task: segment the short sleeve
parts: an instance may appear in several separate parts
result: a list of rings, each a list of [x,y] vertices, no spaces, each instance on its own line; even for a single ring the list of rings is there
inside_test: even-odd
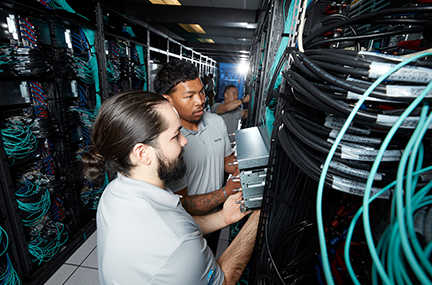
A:
[[[160,270],[164,274],[157,274],[153,279],[151,284],[171,284],[188,285],[192,284],[201,285],[219,285],[223,283],[224,278],[224,274],[210,249],[209,249],[205,240],[197,231],[191,237],[183,241],[173,253],[166,261]]]
[[[210,109],[211,113],[217,113],[217,108],[220,104],[221,106],[221,103],[214,103],[211,107]]]
[[[184,177],[179,180],[173,181],[167,181],[166,183],[166,187],[170,188],[174,193],[179,191],[183,189],[188,186],[188,183],[186,175]]]
[[[225,152],[224,157],[226,157],[232,154],[233,152],[233,148],[232,148],[230,140],[228,134],[227,128],[225,123],[224,120],[222,120],[224,132],[223,130],[223,135],[225,143]]]

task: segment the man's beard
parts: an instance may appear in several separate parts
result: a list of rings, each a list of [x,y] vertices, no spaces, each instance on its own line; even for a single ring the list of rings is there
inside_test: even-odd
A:
[[[187,168],[183,156],[184,149],[182,149],[180,155],[174,160],[170,161],[163,155],[159,149],[157,150],[158,168],[158,175],[160,180],[167,181],[173,181],[181,179],[185,175]]]

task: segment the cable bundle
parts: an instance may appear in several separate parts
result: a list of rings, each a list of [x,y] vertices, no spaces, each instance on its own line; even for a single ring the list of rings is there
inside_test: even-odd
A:
[[[51,204],[49,191],[46,187],[46,183],[50,180],[42,178],[44,176],[38,171],[32,171],[23,174],[17,182],[18,184],[18,188],[15,192],[17,199],[18,207],[22,212],[22,219],[23,225],[29,227],[34,226],[40,223],[48,212]]]
[[[133,63],[133,71],[134,75],[138,78],[138,81],[134,80],[133,83],[133,88],[135,89],[139,89],[139,85],[143,82],[143,90],[147,90],[147,74],[145,62],[145,58],[144,47],[141,45],[136,44],[136,45],[131,47],[131,55]]]
[[[62,245],[67,242],[68,238],[69,238],[68,233],[65,228],[64,224],[52,220],[48,217],[46,217],[43,222],[36,226],[32,228],[30,232],[31,240],[28,245],[29,251],[31,255],[35,257],[31,262],[37,262],[39,266],[43,262],[47,262],[51,260],[59,251]]]
[[[316,182],[311,179],[294,164],[282,153],[276,157],[274,167],[275,171],[274,175],[275,179],[271,189],[265,193],[268,202],[264,207],[265,219],[263,233],[257,235],[263,238],[260,246],[258,259],[256,263],[257,269],[251,270],[255,279],[259,280],[258,284],[294,284],[300,282],[307,284],[315,284],[317,279],[317,271],[314,266],[317,262],[315,253],[318,247],[316,228],[314,217],[315,213],[313,205],[316,193]]]
[[[21,40],[22,38],[22,43],[24,47],[31,48],[37,48],[38,43],[37,42],[37,38],[34,26],[27,20],[23,18],[18,18],[18,29]]]
[[[83,201],[84,205],[90,205],[92,210],[96,210],[98,206],[99,200],[103,192],[104,188],[98,187],[93,183],[89,181],[84,181],[84,186],[81,190],[81,200]]]
[[[378,278],[376,272],[378,272],[383,283],[388,284],[403,282],[407,282],[411,279],[423,284],[431,283],[430,276],[429,264],[425,262],[425,248],[421,248],[412,235],[412,216],[415,210],[429,204],[427,195],[432,185],[429,177],[429,182],[422,185],[418,184],[420,172],[431,169],[430,160],[424,159],[425,147],[423,139],[432,121],[428,104],[424,99],[432,87],[432,83],[429,83],[411,104],[403,112],[394,123],[381,145],[370,171],[370,175],[367,180],[363,198],[363,206],[354,218],[347,236],[347,243],[345,253],[346,262],[349,267],[349,237],[358,218],[363,211],[363,221],[364,231],[369,250],[373,260],[374,270],[373,279],[376,283]],[[421,105],[421,113],[402,155],[397,170],[397,180],[389,184],[381,190],[373,195],[371,190],[375,174],[381,162],[385,152],[395,134],[401,127],[408,116]],[[328,168],[342,137],[363,103],[373,90],[392,74],[406,65],[423,57],[432,56],[432,52],[416,55],[390,69],[370,86],[357,103],[348,117],[328,154],[321,174],[317,200],[317,210],[318,230],[320,237],[320,246],[323,257],[323,266],[327,282],[334,284],[327,259],[327,252],[323,235],[323,224],[321,216],[322,193]],[[384,233],[377,250],[374,239],[372,235],[369,217],[369,204],[380,195],[394,187],[394,195],[392,201],[391,217],[395,216],[397,218],[391,218],[388,228]],[[387,235],[392,236],[390,247],[395,246],[390,254],[396,254],[402,262],[397,264],[398,272],[394,270],[395,261],[388,259],[390,256],[382,252],[389,252],[390,249],[383,249]],[[385,270],[376,251],[380,251],[381,257],[387,258],[387,265]],[[350,276],[356,284],[360,284],[350,267]],[[409,240],[406,232],[410,232],[411,239]]]
[[[22,284],[21,280],[19,276],[15,270],[8,254],[7,250],[9,246],[9,239],[7,234],[5,230],[0,226],[0,244],[3,249],[1,250],[0,255],[0,284],[16,285],[20,285]]]
[[[87,20],[89,20],[89,19],[75,12],[75,10],[64,0],[41,0],[37,2],[40,2],[43,6],[44,4],[45,8],[52,10],[58,9],[67,11],[67,12],[75,14]]]
[[[381,61],[379,56],[374,57],[375,61],[367,59],[359,53],[354,56],[351,51],[336,51],[314,50],[304,54],[294,51],[290,54],[294,64],[293,68],[283,73],[284,77],[293,88],[293,94],[296,99],[304,104],[341,117],[347,117],[353,109],[352,105],[358,98],[359,94],[363,94],[371,85],[374,79],[378,77],[388,70],[395,66],[395,62],[400,62],[401,58],[395,57],[390,59],[391,63]],[[363,105],[357,114],[354,121],[366,125],[388,129],[399,116],[392,116],[390,110],[394,112],[405,109],[408,102],[412,101],[416,96],[407,94],[417,94],[425,88],[424,84],[432,80],[432,69],[428,68],[432,63],[428,61],[419,61],[402,69],[397,73],[393,74],[385,84],[380,84],[372,93],[367,105]],[[418,119],[418,116],[408,117],[402,128],[407,130],[412,129]],[[340,64],[327,64],[325,60],[338,57]],[[321,56],[322,62],[316,59]]]
[[[421,33],[425,25],[431,21],[428,15],[432,10],[431,6],[411,6],[409,7],[385,9],[361,15],[351,18],[342,14],[333,14],[320,20],[311,30],[304,40],[299,39],[299,49],[303,52],[303,45],[305,50],[313,48],[327,48],[330,44],[332,47],[343,48],[352,47],[359,51],[361,42],[362,45],[365,41],[387,38],[397,35],[401,35]],[[365,28],[358,29],[358,25],[365,25]],[[299,34],[304,32],[300,29]]]
[[[36,137],[33,133],[31,127],[27,122],[23,122],[19,119],[15,120],[9,117],[9,122],[6,122],[0,131],[2,136],[4,148],[7,156],[13,159],[11,164],[12,166],[17,158],[19,160],[27,157],[36,151],[38,145],[38,141]]]

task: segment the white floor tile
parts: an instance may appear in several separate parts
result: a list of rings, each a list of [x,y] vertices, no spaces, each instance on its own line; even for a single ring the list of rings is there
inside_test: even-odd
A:
[[[46,285],[60,285],[64,283],[73,273],[75,271],[78,269],[78,266],[72,265],[64,264],[57,270],[45,284]]]
[[[95,249],[97,241],[97,237],[96,230],[78,249],[65,263],[66,264],[81,265],[84,260],[88,257],[91,252]]]
[[[67,281],[64,285],[100,285],[98,275],[98,270],[83,267],[79,267],[74,273]]]
[[[91,253],[84,261],[81,265],[81,266],[90,267],[96,269],[98,268],[97,251],[97,246]]]

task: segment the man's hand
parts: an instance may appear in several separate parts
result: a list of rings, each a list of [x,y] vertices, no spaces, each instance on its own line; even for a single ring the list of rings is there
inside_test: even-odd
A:
[[[242,213],[240,210],[240,203],[242,200],[242,195],[241,193],[237,193],[228,197],[228,198],[225,202],[222,210],[224,219],[224,222],[229,225],[238,221],[251,212]]]
[[[247,95],[243,98],[242,97],[242,102],[245,103],[249,103],[250,101],[250,95],[249,94]]]
[[[239,169],[237,165],[232,175],[228,180],[226,184],[225,189],[227,196],[229,196],[240,191],[241,191],[241,185],[240,178],[233,178],[238,176],[239,177]],[[237,191],[234,191],[235,190]]]

